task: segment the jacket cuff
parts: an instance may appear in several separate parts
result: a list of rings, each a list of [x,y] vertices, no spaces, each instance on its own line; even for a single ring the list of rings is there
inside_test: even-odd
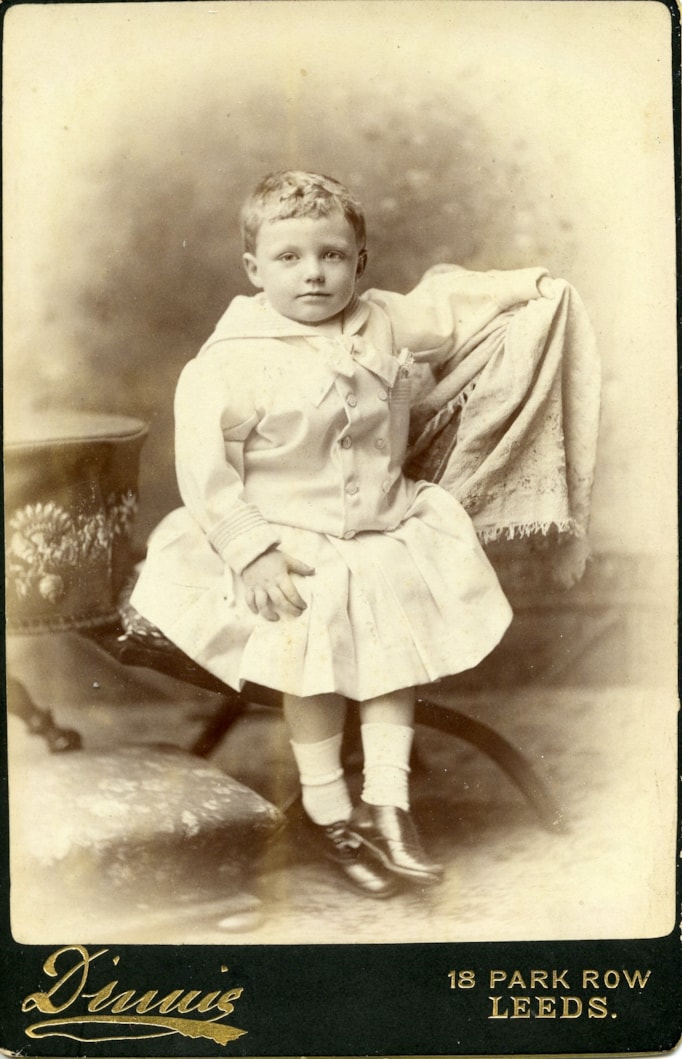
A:
[[[242,507],[230,517],[222,521],[209,535],[209,540],[214,548],[235,572],[239,573],[257,557],[280,543],[280,537],[275,527],[265,520],[256,507],[248,504]]]

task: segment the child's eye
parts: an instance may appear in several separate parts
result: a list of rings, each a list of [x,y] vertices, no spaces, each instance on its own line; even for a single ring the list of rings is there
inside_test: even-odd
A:
[[[296,260],[296,255],[291,252],[286,252],[279,255],[278,260],[279,260],[285,263],[290,263]]]
[[[344,259],[344,255],[341,251],[331,250],[327,251],[325,255],[326,259],[336,261]]]

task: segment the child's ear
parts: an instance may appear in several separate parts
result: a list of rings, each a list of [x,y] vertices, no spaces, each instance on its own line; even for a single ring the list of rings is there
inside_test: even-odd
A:
[[[356,277],[359,278],[363,275],[367,264],[367,253],[366,248],[359,252],[358,260],[356,270]]]
[[[242,260],[245,271],[252,284],[260,290],[264,287],[259,275],[259,271],[256,259],[253,254],[247,252],[243,254]]]

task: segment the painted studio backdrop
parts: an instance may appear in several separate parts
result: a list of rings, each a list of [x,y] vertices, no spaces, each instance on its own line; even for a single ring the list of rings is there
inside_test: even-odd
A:
[[[5,22],[5,412],[7,433],[57,407],[138,416],[151,427],[141,461],[135,537],[139,549],[158,520],[178,502],[173,463],[172,397],[178,376],[235,294],[251,292],[242,268],[237,212],[256,179],[273,168],[308,168],[335,176],[355,189],[368,214],[369,265],[362,285],[407,291],[432,264],[448,261],[481,270],[543,265],[578,288],[594,325],[603,364],[603,409],[590,539],[593,556],[583,583],[567,592],[527,585],[516,633],[487,668],[462,682],[470,694],[503,687],[507,696],[494,718],[517,717],[555,735],[546,752],[578,815],[600,820],[611,837],[607,850],[595,835],[588,852],[566,847],[566,863],[584,863],[584,878],[571,877],[584,905],[557,918],[554,899],[511,924],[513,871],[484,914],[472,911],[467,927],[433,918],[433,934],[527,936],[538,913],[540,933],[660,933],[672,927],[672,742],[674,677],[675,421],[674,209],[668,13],[661,4],[580,2],[306,2],[297,3],[67,4],[16,7]],[[646,797],[653,761],[671,807],[662,814]],[[640,824],[629,873],[622,869],[627,825],[634,817]],[[560,757],[577,731],[585,742],[582,764]],[[605,769],[608,797],[602,807],[588,783]],[[585,714],[570,727],[571,689],[580,688]]]

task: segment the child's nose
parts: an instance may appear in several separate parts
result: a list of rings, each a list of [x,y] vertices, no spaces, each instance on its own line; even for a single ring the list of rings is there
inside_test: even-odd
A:
[[[323,262],[319,258],[311,256],[306,262],[306,276],[308,280],[321,282],[324,278]]]

